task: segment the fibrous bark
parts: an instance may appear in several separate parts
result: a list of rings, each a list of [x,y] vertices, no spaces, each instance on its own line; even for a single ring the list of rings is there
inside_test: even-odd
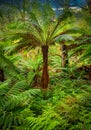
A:
[[[47,89],[48,87],[49,78],[48,69],[48,47],[49,46],[46,45],[42,46],[42,50],[43,58],[43,68],[41,80],[41,85],[43,89]]]

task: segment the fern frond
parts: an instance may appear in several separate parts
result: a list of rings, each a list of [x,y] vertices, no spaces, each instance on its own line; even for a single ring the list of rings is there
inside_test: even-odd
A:
[[[40,114],[38,117],[30,117],[26,118],[26,123],[27,125],[25,126],[30,127],[31,130],[36,130],[34,129],[38,130],[42,130],[40,129],[47,130],[45,129],[49,130],[53,130],[57,128],[58,127],[62,129],[63,127],[63,129],[67,128],[63,126],[62,128],[62,124],[63,125],[66,123],[64,119],[59,116],[53,109],[52,107],[51,109],[49,108],[48,110],[44,110],[41,116]]]

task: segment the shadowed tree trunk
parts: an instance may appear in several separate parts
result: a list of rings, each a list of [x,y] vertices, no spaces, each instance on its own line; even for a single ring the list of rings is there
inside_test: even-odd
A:
[[[0,81],[2,81],[3,83],[4,79],[4,73],[3,69],[0,68]]]
[[[91,64],[89,67],[89,80],[91,80]]]
[[[64,43],[64,41],[62,45],[61,43],[61,48],[62,58],[62,62],[61,66],[63,67],[67,67],[68,65],[68,52],[67,47]]]
[[[42,50],[43,58],[43,68],[41,80],[41,85],[43,89],[46,89],[48,86],[49,79],[48,68],[48,47],[49,46],[46,45],[42,46]]]
[[[91,0],[87,0],[87,3],[90,14],[91,14]]]

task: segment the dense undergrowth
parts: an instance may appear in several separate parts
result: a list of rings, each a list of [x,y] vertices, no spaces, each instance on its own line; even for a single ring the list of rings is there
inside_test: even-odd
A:
[[[64,13],[57,17],[53,9],[48,4],[33,3],[27,0],[28,4],[23,0],[23,6],[19,5],[22,9],[10,6],[7,9],[5,5],[0,6],[0,130],[91,130],[91,17],[88,10],[81,10],[78,12],[73,11],[64,5]],[[6,11],[2,8],[5,7]]]
[[[91,82],[86,80],[80,79],[70,79],[67,77],[62,79],[62,75],[56,75],[55,77],[51,77],[50,81],[49,88],[48,90],[44,90],[33,88],[28,84],[26,79],[25,78],[21,76],[20,80],[16,77],[13,77],[10,79],[2,83],[0,83],[0,129],[3,130],[54,130],[66,130],[64,129],[73,130],[90,130],[91,126]]]

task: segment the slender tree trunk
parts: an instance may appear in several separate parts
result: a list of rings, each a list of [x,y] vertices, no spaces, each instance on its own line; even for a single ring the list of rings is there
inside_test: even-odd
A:
[[[46,45],[42,46],[42,50],[43,58],[43,68],[41,80],[41,85],[43,89],[47,89],[48,87],[49,78],[48,69],[48,47],[49,46]]]
[[[2,69],[0,69],[0,81],[3,82],[4,80],[4,70]]]
[[[68,55],[67,46],[65,44],[61,44],[61,48],[62,56],[62,65],[60,66],[64,67],[67,67],[68,65]]]
[[[90,14],[91,14],[91,0],[87,0],[87,3]]]

